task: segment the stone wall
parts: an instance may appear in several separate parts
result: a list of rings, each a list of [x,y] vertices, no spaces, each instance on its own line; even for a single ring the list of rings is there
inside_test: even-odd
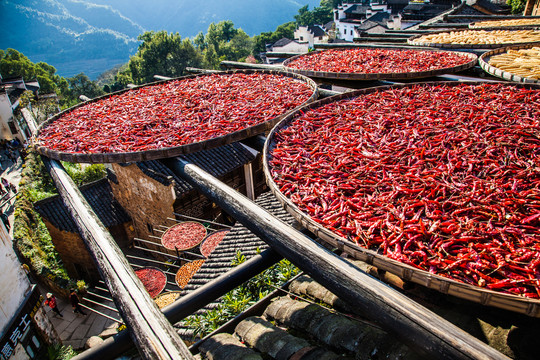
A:
[[[134,235],[142,239],[151,240],[150,236],[159,236],[160,234],[155,232],[154,227],[158,225],[167,224],[167,218],[174,218],[173,209],[173,205],[176,200],[174,189],[172,184],[167,186],[147,176],[134,164],[127,166],[121,166],[113,163],[112,167],[117,179],[118,184],[111,182],[112,191],[115,198],[129,215],[132,219],[134,230]]]
[[[44,219],[45,224],[49,232],[56,250],[59,254],[70,277],[76,279],[95,280],[99,280],[100,278],[97,268],[91,255],[83,240],[78,233],[62,231],[55,227],[48,221]],[[134,236],[133,226],[129,223],[124,224],[109,228],[108,230],[121,248],[125,248],[129,247]]]

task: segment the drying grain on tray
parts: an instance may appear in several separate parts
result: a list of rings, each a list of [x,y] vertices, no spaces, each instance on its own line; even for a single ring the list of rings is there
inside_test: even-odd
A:
[[[530,18],[526,19],[515,19],[495,20],[491,20],[478,22],[470,24],[470,28],[489,28],[502,27],[525,26],[540,26],[540,18]]]
[[[489,60],[489,65],[493,66],[497,68],[519,76],[534,79],[540,79],[540,47],[534,47],[527,49],[510,49],[499,55],[492,56]]]
[[[185,264],[181,266],[176,275],[175,279],[178,286],[183,289],[187,285],[189,281],[193,276],[200,268],[204,264],[205,260],[195,260]]]
[[[409,41],[413,44],[424,44],[428,43],[437,44],[454,44],[473,45],[506,44],[521,43],[536,42],[540,41],[540,31],[534,30],[462,30],[458,31],[443,32],[424,35]]]

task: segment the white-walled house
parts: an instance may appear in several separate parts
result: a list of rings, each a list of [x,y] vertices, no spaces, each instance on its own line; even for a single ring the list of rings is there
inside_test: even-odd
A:
[[[25,119],[21,115],[18,119],[14,115],[14,111],[19,105],[19,98],[25,91],[29,90],[35,92],[36,94],[39,87],[38,81],[26,82],[21,78],[2,79],[0,76],[0,139],[9,140],[16,138],[22,143],[29,139],[31,137],[31,133]]]
[[[0,359],[11,360],[41,359],[47,354],[47,342],[57,340],[57,335],[52,324],[48,318],[42,305],[44,300],[36,285],[31,284],[23,267],[19,261],[12,246],[12,240],[3,223],[0,222],[0,271],[1,275],[0,280]]]
[[[313,25],[309,26],[299,26],[297,30],[294,33],[294,39],[300,43],[307,43],[309,48],[313,48],[314,44],[327,43],[328,41],[328,35],[321,25]]]

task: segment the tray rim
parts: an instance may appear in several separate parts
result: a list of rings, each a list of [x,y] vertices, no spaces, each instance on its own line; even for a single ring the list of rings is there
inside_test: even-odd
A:
[[[438,291],[444,294],[453,296],[485,305],[500,308],[533,317],[540,317],[540,299],[534,299],[512,294],[503,293],[464,283],[419,269],[386,257],[374,251],[361,247],[334,233],[317,223],[304,213],[278,189],[270,173],[269,166],[270,151],[277,132],[301,113],[313,108],[336,101],[355,97],[376,91],[406,87],[445,84],[453,86],[465,83],[458,81],[445,82],[436,81],[431,82],[390,85],[361,89],[326,98],[306,105],[294,112],[289,114],[272,129],[266,140],[263,152],[263,162],[265,178],[270,190],[288,213],[310,231],[324,242],[342,251],[358,260],[363,261],[380,269],[394,274],[403,279]],[[478,84],[493,83],[520,87],[540,89],[540,85],[503,82],[472,81],[465,84]]]
[[[194,221],[182,221],[169,227],[162,235],[160,239],[161,247],[162,245],[165,249],[173,251],[178,250],[179,252],[188,251],[193,249],[200,245],[208,235],[208,231],[206,227],[200,222]],[[194,223],[203,227],[205,231],[205,234],[201,240],[196,244],[188,248],[182,248],[184,249],[176,248],[178,247],[172,248],[166,247],[163,243],[163,237],[173,228],[181,225],[186,223]]]
[[[540,43],[540,41],[510,43],[496,44],[466,44],[462,43],[452,44],[432,43],[422,42],[415,42],[415,40],[423,36],[427,35],[444,33],[453,32],[476,31],[506,30],[513,31],[524,30],[522,29],[514,29],[496,28],[490,27],[492,28],[470,29],[470,28],[458,30],[443,30],[435,31],[428,33],[420,34],[412,36],[407,39],[407,44],[414,46],[424,46],[445,49],[494,49],[507,46],[515,45],[538,44]]]
[[[318,99],[318,86],[312,79],[303,75],[283,70],[253,69],[237,69],[235,70],[223,71],[190,75],[152,82],[121,90],[100,96],[78,104],[54,115],[38,126],[36,133],[32,138],[32,143],[39,154],[43,155],[55,160],[77,163],[126,163],[162,159],[212,149],[258,135],[269,130],[287,114],[308,103]],[[179,80],[191,79],[204,76],[229,75],[237,73],[251,74],[256,73],[278,75],[294,78],[307,84],[312,90],[311,96],[302,104],[278,116],[256,125],[221,136],[206,140],[173,147],[130,152],[88,153],[74,153],[57,151],[41,145],[38,138],[41,130],[65,114],[75,109],[101,100],[113,96],[120,95],[126,92],[142,88]]]
[[[138,269],[135,269],[134,272],[137,276],[136,272],[141,270],[148,269],[156,270],[160,272],[165,278],[165,282],[163,287],[157,295],[150,298],[154,299],[161,294],[162,294],[167,285],[167,276],[163,270],[157,267],[153,266],[145,266]],[[139,279],[142,283],[142,281],[139,277]],[[150,294],[148,291],[147,292]]]
[[[361,49],[407,50],[418,51],[447,52],[457,53],[469,57],[470,61],[464,64],[451,67],[424,71],[416,72],[392,73],[369,73],[329,72],[299,69],[288,67],[289,63],[301,57],[308,56],[312,56],[322,52],[331,51],[350,51],[352,48],[342,48],[319,50],[314,51],[303,54],[296,55],[285,60],[282,65],[285,70],[310,77],[330,79],[351,80],[399,80],[416,79],[463,71],[473,67],[476,65],[478,57],[476,54],[462,51],[454,51],[442,49],[416,49],[409,47],[399,47],[385,48],[374,46],[357,47]]]
[[[515,45],[502,48],[495,49],[482,54],[479,58],[478,62],[480,67],[487,73],[496,77],[513,82],[526,83],[532,83],[530,84],[540,83],[540,79],[533,79],[516,75],[508,71],[501,69],[489,64],[489,60],[492,56],[504,53],[511,49],[525,49],[535,47],[540,47],[540,44],[525,44],[523,45]]]

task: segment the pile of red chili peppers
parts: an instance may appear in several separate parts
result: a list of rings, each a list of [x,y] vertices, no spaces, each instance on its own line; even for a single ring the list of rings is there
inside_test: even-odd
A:
[[[443,51],[414,50],[400,49],[380,49],[360,48],[358,49],[336,50],[328,50],[316,53],[304,55],[297,58],[286,64],[287,67],[302,70],[342,73],[397,73],[418,72],[445,69],[466,64],[472,60],[469,56],[455,52]]]
[[[429,272],[488,289],[535,298],[540,297],[540,106],[540,90],[520,88],[510,85],[492,84],[424,85],[382,90],[321,106],[300,114],[287,126],[277,132],[270,160],[271,173],[279,189],[314,220],[334,232],[363,247],[375,250],[388,257]]]
[[[221,136],[268,121],[298,106],[309,99],[313,92],[307,83],[289,77],[262,73],[235,73],[231,74],[215,74],[171,81],[126,91],[74,109],[62,115],[41,131],[38,138],[40,145],[60,152],[85,153],[132,152],[173,147],[198,142]]]

